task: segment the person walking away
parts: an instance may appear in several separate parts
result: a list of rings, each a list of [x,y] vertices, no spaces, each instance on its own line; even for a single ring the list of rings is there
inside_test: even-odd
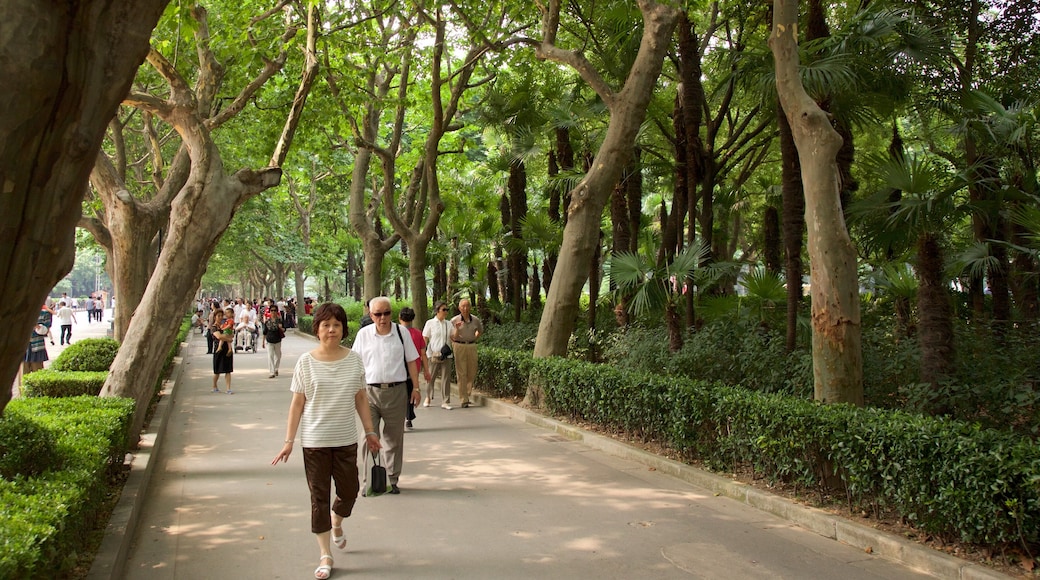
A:
[[[213,354],[213,374],[212,392],[219,394],[218,379],[221,374],[225,374],[226,394],[234,394],[231,387],[231,375],[233,371],[234,351],[233,344],[235,333],[234,308],[226,308],[219,319],[219,329],[215,336],[219,342]]]
[[[268,348],[269,378],[274,378],[278,376],[280,363],[282,355],[281,344],[285,334],[285,330],[283,320],[277,306],[271,305],[269,312],[269,317],[264,324],[264,335]]]
[[[61,329],[60,341],[62,345],[71,344],[72,328],[73,321],[78,322],[72,309],[68,306],[66,301],[61,301],[56,316],[58,319]]]
[[[382,296],[370,300],[370,312],[374,323],[358,331],[352,347],[361,357],[364,365],[367,397],[374,427],[381,432],[381,441],[385,449],[388,480],[391,494],[400,494],[398,484],[403,464],[403,450],[406,407],[406,379],[411,378],[413,384],[417,384],[417,371],[415,361],[420,358],[413,342],[405,339],[407,333],[393,323],[391,304],[389,298]],[[419,392],[416,388],[411,395],[413,404],[418,401]]]
[[[290,389],[292,393],[283,447],[273,460],[272,465],[288,461],[295,441],[299,439],[303,457],[305,475],[310,493],[311,532],[315,535],[320,552],[319,563],[313,574],[317,580],[330,578],[334,562],[330,542],[342,550],[347,546],[342,521],[351,515],[360,488],[357,461],[358,444],[355,417],[361,420],[367,453],[379,453],[381,444],[371,416],[365,381],[365,371],[358,353],[340,345],[348,327],[347,316],[342,307],[332,302],[318,306],[314,316],[314,332],[319,341],[318,347],[300,356],[295,368]],[[335,501],[331,497],[331,483],[335,483]]]
[[[458,382],[460,403],[464,409],[470,406],[470,394],[473,389],[477,368],[477,349],[476,344],[484,329],[479,318],[470,314],[471,305],[469,299],[462,299],[458,306],[460,314],[452,318],[453,331],[451,336]]]
[[[95,308],[96,310],[94,295],[92,294],[86,299],[85,303],[88,319],[88,324],[93,322],[95,315]]]
[[[447,318],[449,309],[446,303],[439,300],[434,306],[435,316],[425,323],[422,333],[427,346],[426,352],[429,369],[427,377],[427,391],[423,406],[430,407],[436,391],[437,383],[441,385],[442,409],[451,410],[451,375],[453,355],[450,343],[451,325]]]
[[[400,310],[398,321],[399,325],[407,330],[420,357],[418,361],[418,371],[423,373],[423,377],[428,383],[430,380],[429,363],[422,334],[418,329],[411,327],[415,317],[415,311],[409,307],[405,307]],[[421,397],[421,384],[408,384],[407,395],[408,404],[407,406],[405,427],[410,430],[414,427],[412,421],[416,418],[415,407]],[[413,404],[412,390],[419,392],[420,397],[416,397]]]

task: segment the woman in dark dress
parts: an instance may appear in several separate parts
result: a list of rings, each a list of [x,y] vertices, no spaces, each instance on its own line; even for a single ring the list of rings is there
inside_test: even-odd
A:
[[[224,374],[226,383],[226,394],[234,394],[231,388],[231,373],[233,373],[233,353],[232,342],[234,338],[234,312],[233,308],[226,308],[222,315],[217,314],[217,324],[220,330],[213,334],[217,341],[213,356],[213,377],[212,392],[219,393],[218,381],[219,375]]]

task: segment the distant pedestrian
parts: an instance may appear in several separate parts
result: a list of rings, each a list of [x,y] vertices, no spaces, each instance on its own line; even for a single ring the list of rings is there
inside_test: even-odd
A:
[[[403,307],[400,312],[398,321],[401,327],[406,328],[420,356],[418,363],[418,371],[422,373],[428,383],[431,377],[423,335],[418,329],[411,327],[415,317],[415,311],[409,307]],[[420,397],[416,396],[413,401],[413,390],[421,396],[421,385],[417,383],[407,388],[407,398],[408,402],[405,425],[406,429],[413,429],[413,421],[416,417],[414,410],[418,403]]]
[[[86,299],[85,303],[88,319],[88,324],[92,323],[95,317],[96,307],[95,298],[93,294],[92,294]]]
[[[319,341],[318,347],[300,356],[296,365],[291,384],[292,397],[283,447],[271,463],[287,462],[298,435],[301,444],[305,473],[310,493],[311,532],[315,534],[320,552],[319,564],[314,573],[315,579],[324,580],[331,576],[333,564],[330,542],[344,550],[347,542],[343,528],[343,520],[351,515],[360,488],[357,460],[358,443],[355,416],[360,419],[365,433],[366,451],[373,454],[380,452],[381,444],[370,415],[365,385],[365,371],[359,354],[340,344],[347,331],[347,317],[342,307],[334,303],[326,303],[317,308],[314,315],[314,332]],[[331,483],[335,483],[335,500],[332,499]]]
[[[278,376],[280,363],[282,354],[281,343],[285,335],[285,329],[283,319],[276,305],[271,305],[268,312],[269,316],[264,325],[264,335],[267,345],[269,368],[269,378],[274,378]]]
[[[219,394],[218,379],[221,374],[225,374],[226,394],[234,394],[231,387],[231,375],[233,371],[234,351],[232,343],[235,335],[234,324],[234,312],[233,308],[227,308],[219,319],[219,330],[216,334],[218,344],[213,355],[213,374],[212,392]]]
[[[447,318],[449,311],[448,305],[442,301],[438,301],[434,306],[435,316],[425,323],[422,333],[427,346],[426,353],[429,366],[426,397],[422,406],[430,408],[439,382],[442,399],[441,407],[451,411],[451,378],[453,355],[450,343],[451,325]]]
[[[68,305],[66,301],[61,301],[56,316],[59,322],[61,329],[60,341],[62,345],[71,344],[72,328],[73,322],[78,322],[73,311]]]
[[[53,310],[45,303],[41,306],[38,316],[37,322],[30,334],[30,340],[23,361],[23,367],[22,372],[23,376],[32,372],[43,369],[45,361],[49,360],[45,342],[53,321]]]
[[[458,306],[460,314],[450,320],[454,328],[451,336],[455,361],[456,374],[458,382],[460,403],[463,408],[470,407],[470,394],[473,388],[477,370],[477,350],[476,343],[484,330],[480,319],[470,314],[471,305],[469,299],[462,299]]]

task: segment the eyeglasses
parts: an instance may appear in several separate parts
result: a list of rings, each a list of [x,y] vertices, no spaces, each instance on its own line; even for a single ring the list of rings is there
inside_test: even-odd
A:
[[[450,309],[446,308],[440,308],[442,309],[438,309],[443,312],[446,312]]]
[[[372,318],[373,317],[382,317],[389,316],[391,315],[391,311],[387,311],[383,312],[375,312],[371,313]]]

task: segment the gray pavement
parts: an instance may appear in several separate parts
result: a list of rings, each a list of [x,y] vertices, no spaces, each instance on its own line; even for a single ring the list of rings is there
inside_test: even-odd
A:
[[[335,550],[334,578],[528,579],[535,578],[840,578],[844,579],[969,578],[999,577],[981,568],[795,504],[489,399],[471,409],[419,408],[413,432],[407,433],[400,495],[358,499],[353,516],[346,521],[347,550]],[[291,372],[297,357],[316,343],[291,331],[283,343],[284,357],[279,378],[268,379],[266,352],[236,355],[232,395],[211,393],[211,360],[200,335],[193,335],[134,463],[134,470],[90,578],[202,579],[234,576],[248,578],[312,578],[319,554],[309,527],[309,500],[298,448],[287,464],[270,465],[284,438]]]

